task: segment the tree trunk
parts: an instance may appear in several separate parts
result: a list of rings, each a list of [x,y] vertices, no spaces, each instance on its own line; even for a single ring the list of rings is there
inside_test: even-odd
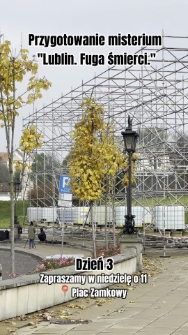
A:
[[[105,241],[106,251],[108,251],[108,236],[107,221],[107,205],[108,189],[108,180],[106,176],[106,186],[105,201]]]
[[[14,199],[14,187],[13,174],[13,170],[12,165],[11,163],[10,172],[10,193],[11,211],[11,226],[10,224],[11,232],[11,270],[12,274],[15,274],[15,256],[14,235],[14,201],[17,201],[15,200]]]
[[[113,231],[113,244],[115,248],[116,246],[116,240],[115,225],[115,182],[113,178],[113,187],[112,202],[112,215]]]
[[[95,230],[95,223],[93,221],[93,202],[90,202],[90,206],[91,218],[92,229],[93,245],[93,255],[95,259],[96,257],[96,245]]]
[[[13,164],[14,144],[15,124],[15,116],[16,115],[12,114],[12,123],[11,128],[9,125],[9,135],[7,139],[7,145],[9,156],[9,160],[10,180],[10,190],[11,210],[11,251],[12,269],[12,273],[15,274],[15,258],[14,233],[14,223],[15,209],[14,205],[16,201],[16,193],[15,196],[15,200],[14,197],[14,182],[13,178],[14,178]],[[13,110],[15,110],[15,106],[16,96],[15,91],[16,93],[15,80],[15,70],[14,63],[15,59],[13,57],[13,107],[12,105]],[[10,130],[11,132],[11,140],[10,137]]]

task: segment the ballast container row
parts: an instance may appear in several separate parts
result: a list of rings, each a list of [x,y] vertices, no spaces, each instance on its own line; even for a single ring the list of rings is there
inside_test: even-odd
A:
[[[143,224],[153,224],[156,229],[164,230],[177,229],[185,229],[185,210],[183,206],[156,206],[152,208],[148,207],[134,206],[132,208],[132,214],[135,215],[135,227],[142,227]],[[55,222],[61,224],[63,223],[68,224],[83,225],[87,225],[91,226],[92,221],[91,216],[91,212],[89,207],[74,207],[66,208],[58,207],[60,208],[52,207],[29,207],[27,210],[27,215],[28,221],[42,222],[51,223]],[[125,216],[127,213],[127,208],[124,206],[119,206],[115,207],[114,214],[113,213],[112,207],[98,206],[93,206],[93,222],[98,226],[104,226],[106,221],[108,226],[112,226],[114,219],[116,227],[123,227],[125,220]]]

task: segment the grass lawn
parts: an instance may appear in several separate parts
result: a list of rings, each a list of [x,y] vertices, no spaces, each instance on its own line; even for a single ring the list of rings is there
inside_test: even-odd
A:
[[[8,228],[10,227],[11,213],[10,206],[10,201],[0,201],[0,228]],[[16,209],[19,223],[23,226],[27,221],[27,215],[26,217],[27,212],[28,202],[19,200],[16,205]]]
[[[169,205],[174,206],[184,206],[188,207],[188,195],[177,196],[177,200],[175,196],[174,197],[170,196],[163,198],[165,197],[160,197],[146,198],[140,197],[136,199],[134,199],[134,195],[133,194],[132,206],[144,206],[148,207],[161,206],[165,206]],[[117,206],[125,206],[126,204],[125,200],[120,200],[122,201],[116,201],[115,204]]]

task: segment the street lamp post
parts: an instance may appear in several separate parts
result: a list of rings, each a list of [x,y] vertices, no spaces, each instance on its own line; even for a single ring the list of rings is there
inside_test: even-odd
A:
[[[127,152],[129,156],[129,171],[128,169],[129,183],[127,189],[127,215],[125,215],[125,225],[123,229],[123,234],[135,234],[136,232],[134,220],[135,215],[132,215],[132,187],[131,183],[132,165],[132,153],[134,153],[136,148],[136,143],[139,135],[134,131],[132,131],[132,120],[129,115],[128,118],[128,126],[125,131],[121,132],[123,136],[124,144],[125,148],[125,152]]]

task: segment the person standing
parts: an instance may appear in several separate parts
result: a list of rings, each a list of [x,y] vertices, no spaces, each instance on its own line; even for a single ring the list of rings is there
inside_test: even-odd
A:
[[[34,248],[35,244],[34,245],[35,233],[35,229],[33,225],[33,224],[32,220],[28,229],[28,234],[29,244],[29,248]]]

